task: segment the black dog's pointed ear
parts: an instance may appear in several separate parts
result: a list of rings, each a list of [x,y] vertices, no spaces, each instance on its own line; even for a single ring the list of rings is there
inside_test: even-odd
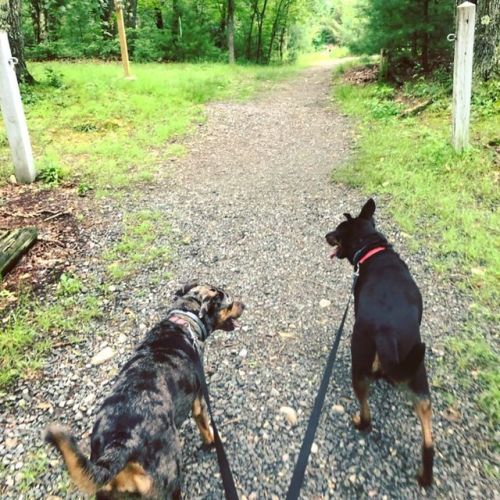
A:
[[[183,287],[176,291],[174,297],[181,297],[188,293],[191,289],[199,285],[196,281],[192,281],[187,283],[183,286]]]
[[[374,200],[371,197],[365,204],[362,209],[358,217],[364,219],[369,220],[372,218],[376,208]]]
[[[352,220],[352,217],[350,213],[343,213],[343,214],[347,220]]]

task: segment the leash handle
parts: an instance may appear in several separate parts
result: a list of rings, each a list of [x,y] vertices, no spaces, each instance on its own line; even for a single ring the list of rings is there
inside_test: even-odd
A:
[[[352,295],[350,295],[339,327],[323,373],[323,375],[318,393],[316,397],[312,412],[309,419],[305,436],[299,454],[293,473],[290,485],[287,493],[286,500],[297,500],[303,483],[305,472],[307,466],[308,460],[323,406],[340,340],[350,303]]]
[[[199,353],[196,365],[197,370],[203,395],[206,402],[208,411],[211,419],[211,423],[214,434],[214,440],[220,472],[225,493],[226,500],[239,500],[236,488],[228,460],[216,425],[214,419],[209,396],[209,393],[204,372],[203,363],[200,353]]]

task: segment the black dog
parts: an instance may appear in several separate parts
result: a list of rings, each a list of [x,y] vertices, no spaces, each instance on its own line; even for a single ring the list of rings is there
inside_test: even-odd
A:
[[[355,321],[351,343],[353,389],[360,404],[360,414],[353,418],[354,426],[360,430],[371,430],[371,416],[368,400],[370,380],[376,376],[382,376],[394,383],[406,383],[413,395],[415,410],[421,424],[423,436],[423,466],[418,478],[421,486],[429,486],[432,482],[433,458],[434,454],[431,427],[431,406],[429,389],[424,361],[425,345],[421,341],[419,329],[422,315],[422,297],[406,265],[392,249],[383,235],[375,229],[374,219],[375,203],[369,198],[358,217],[354,218],[349,213],[343,214],[347,219],[334,230],[326,235],[327,242],[334,247],[333,255],[340,259],[347,258],[359,272],[354,292],[355,304]]]
[[[153,328],[135,350],[134,355],[121,369],[111,393],[104,401],[97,415],[91,438],[91,455],[89,459],[83,454],[71,434],[56,426],[51,426],[46,433],[46,440],[58,449],[65,461],[71,477],[80,489],[101,499],[121,498],[128,495],[158,499],[181,498],[180,461],[181,454],[178,428],[191,412],[205,444],[213,444],[213,435],[196,370],[197,358],[202,355],[201,346],[212,331],[219,329],[230,331],[237,325],[236,319],[242,314],[244,306],[241,302],[233,301],[224,291],[209,285],[200,285],[192,283],[178,291],[172,308],[165,319]]]

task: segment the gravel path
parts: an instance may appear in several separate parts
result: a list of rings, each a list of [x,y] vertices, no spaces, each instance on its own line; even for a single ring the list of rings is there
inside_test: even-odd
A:
[[[324,235],[338,223],[344,211],[357,212],[367,196],[329,181],[331,169],[348,160],[353,141],[351,124],[329,102],[331,65],[314,67],[247,103],[218,103],[208,106],[208,119],[187,142],[189,154],[176,162],[175,174],[153,186],[141,196],[124,201],[121,208],[101,207],[109,226],[88,235],[95,256],[117,237],[123,212],[144,208],[161,209],[187,244],[180,246],[172,268],[174,281],[153,285],[145,272],[119,288],[106,305],[109,315],[96,326],[96,334],[79,347],[55,350],[39,379],[19,383],[2,404],[0,425],[6,429],[0,440],[0,472],[4,477],[2,498],[79,498],[66,490],[59,459],[50,452],[48,462],[39,435],[49,421],[69,422],[78,436],[87,436],[93,422],[92,413],[120,364],[128,357],[132,345],[161,317],[177,284],[195,277],[227,287],[247,304],[241,332],[215,334],[207,344],[206,363],[214,407],[240,493],[248,499],[284,497],[331,343],[349,292],[351,271],[347,263],[330,263]],[[370,435],[361,435],[350,426],[350,415],[356,410],[349,377],[349,336],[353,317],[349,317],[303,488],[303,498],[416,498],[424,494],[413,479],[420,462],[420,429],[406,399],[380,382],[371,397],[375,428]],[[455,420],[441,416],[448,407],[441,390],[434,389],[436,457],[436,485],[430,495],[436,498],[493,498],[495,484],[483,474],[486,433],[472,406],[459,394],[461,414]],[[411,254],[405,247],[405,235],[397,231],[379,198],[378,223],[407,261],[421,287],[426,306],[422,336],[433,348],[430,354],[431,374],[442,353],[442,338],[459,327],[468,303],[454,291],[438,284],[425,262],[425,250]],[[185,498],[222,498],[215,454],[199,450],[199,437],[191,421],[183,426]],[[37,460],[42,463],[36,486],[22,494],[23,469],[37,465]],[[118,354],[104,365],[91,366],[88,359],[106,345],[114,347]],[[100,262],[89,259],[76,264],[82,273],[100,273]],[[280,413],[282,405],[297,411],[298,423],[291,427]]]

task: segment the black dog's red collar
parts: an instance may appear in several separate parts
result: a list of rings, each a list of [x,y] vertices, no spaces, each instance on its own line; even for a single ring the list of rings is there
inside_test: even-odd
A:
[[[370,250],[366,254],[361,257],[357,263],[357,265],[363,264],[364,262],[374,255],[382,251],[386,250],[386,247],[384,247],[380,246]]]

